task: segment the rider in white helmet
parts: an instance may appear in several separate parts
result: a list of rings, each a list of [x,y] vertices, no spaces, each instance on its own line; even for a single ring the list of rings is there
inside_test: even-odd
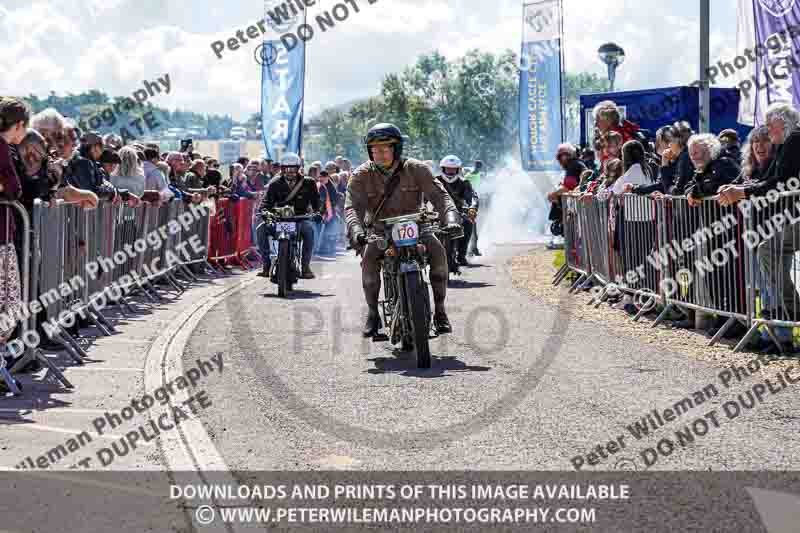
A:
[[[439,165],[442,172],[437,178],[442,184],[462,214],[464,237],[458,241],[458,261],[461,266],[469,264],[466,257],[467,249],[474,227],[479,205],[479,199],[470,182],[463,178],[462,169],[462,161],[456,155],[449,155],[442,159]]]
[[[308,214],[314,214],[316,220],[321,220],[320,212],[321,208],[320,196],[314,178],[300,176],[300,171],[302,164],[300,157],[294,153],[289,152],[284,154],[280,161],[280,174],[271,180],[268,186],[266,195],[263,199],[259,209],[263,218],[266,212],[274,208],[289,205],[293,206],[295,215],[300,216]],[[302,239],[302,266],[301,279],[313,279],[315,276],[311,270],[310,265],[314,244],[314,229],[311,220],[304,220],[298,226],[298,231]],[[274,237],[274,225],[266,221],[257,227],[257,235],[259,251],[264,259],[263,270],[260,276],[267,277],[269,273],[271,260],[270,255],[269,237]]]

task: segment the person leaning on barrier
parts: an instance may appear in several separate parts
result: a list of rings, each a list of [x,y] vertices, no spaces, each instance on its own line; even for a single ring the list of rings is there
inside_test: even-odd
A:
[[[51,189],[57,198],[69,202],[77,202],[83,208],[92,209],[97,207],[99,199],[92,191],[79,189],[67,183],[65,177],[66,170],[75,153],[75,149],[78,139],[77,133],[78,129],[74,122],[66,119],[54,109],[49,108],[31,117],[31,128],[41,133],[45,140],[48,157],[47,171]]]
[[[688,145],[690,157],[695,169],[693,181],[689,183],[685,191],[689,205],[694,207],[702,205],[702,198],[716,195],[720,187],[732,183],[739,175],[741,170],[738,162],[722,154],[721,142],[712,134],[695,134],[689,140]]]
[[[677,162],[677,158],[676,154],[671,147],[672,142],[675,138],[677,134],[673,126],[666,126],[658,129],[656,133],[655,152],[660,159],[660,163],[655,171],[652,175],[656,177],[655,182],[645,185],[635,186],[631,184],[626,185],[625,192],[630,192],[640,195],[646,195],[651,194],[655,196],[666,194],[672,188]]]
[[[741,185],[735,184],[719,189],[720,201],[721,205],[732,205],[742,200],[757,196],[764,196],[773,191],[777,192],[786,187],[786,182],[791,179],[797,180],[800,175],[800,113],[789,104],[779,103],[770,106],[766,113],[766,124],[770,140],[776,147],[774,159],[760,181]],[[794,321],[800,319],[800,301],[791,276],[791,259],[800,246],[800,229],[795,222],[759,244],[757,250],[757,256],[761,271],[772,287],[783,288],[780,297],[781,308],[770,309],[764,314],[773,318]]]
[[[98,162],[103,150],[103,140],[96,132],[88,132],[83,134],[79,150],[69,162],[65,177],[67,184],[79,189],[88,190],[94,193],[101,199],[113,202],[117,197],[117,192],[111,183],[105,180]]]
[[[100,156],[99,163],[103,172],[103,178],[110,181],[110,177],[115,173],[118,166],[121,162],[119,155],[113,149],[106,148]]]
[[[623,175],[612,184],[609,190],[616,195],[621,195],[625,191],[626,185],[644,185],[651,184],[653,180],[649,167],[646,163],[645,150],[642,144],[639,141],[633,140],[625,143],[622,148],[622,157]]]
[[[562,215],[561,196],[566,193],[571,192],[577,188],[579,184],[581,175],[586,169],[582,162],[577,158],[577,152],[576,147],[568,143],[561,143],[558,148],[555,157],[564,171],[564,177],[558,189],[547,194],[547,199],[551,204],[548,220],[552,223],[559,223],[562,219]]]
[[[763,125],[751,130],[741,151],[741,158],[742,166],[740,175],[732,184],[739,185],[753,184],[763,180],[775,156],[775,147],[770,140],[768,127]]]
[[[673,186],[669,189],[668,194],[675,196],[681,196],[685,194],[686,188],[691,181],[695,170],[689,157],[688,144],[688,140],[694,133],[689,123],[685,121],[680,121],[675,123],[672,127],[668,150],[665,152],[667,156],[667,160],[676,163],[670,168],[662,168],[662,171],[672,172],[672,178]]]
[[[175,195],[169,188],[166,177],[162,169],[158,166],[161,162],[159,158],[159,150],[157,145],[146,145],[144,151],[144,159],[142,166],[145,178],[145,190],[150,191],[154,190],[159,192],[161,202],[167,202]]]

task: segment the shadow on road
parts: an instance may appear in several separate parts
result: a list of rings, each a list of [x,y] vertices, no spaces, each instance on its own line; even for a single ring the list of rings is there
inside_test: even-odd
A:
[[[416,359],[412,352],[403,352],[396,350],[397,357],[377,357],[368,360],[375,363],[376,368],[367,370],[367,373],[373,374],[396,373],[403,376],[427,378],[445,377],[447,371],[459,372],[463,371],[480,372],[490,371],[492,367],[468,365],[454,356],[440,357],[432,356],[431,369],[421,369],[416,367]]]
[[[473,282],[460,280],[456,279],[453,279],[448,282],[448,288],[460,289],[469,288],[477,288],[492,287],[496,285],[484,282]]]
[[[289,300],[302,300],[318,298],[325,298],[332,297],[332,294],[323,294],[311,291],[299,290],[293,290],[286,298],[282,298],[276,293],[262,293],[263,298],[273,298]]]

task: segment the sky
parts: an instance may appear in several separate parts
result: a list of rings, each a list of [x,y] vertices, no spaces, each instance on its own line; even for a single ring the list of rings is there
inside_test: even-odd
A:
[[[162,107],[220,114],[244,120],[260,109],[260,68],[253,56],[258,40],[243,44],[237,51],[225,50],[220,60],[213,52],[211,42],[228,39],[263,18],[264,2],[160,0],[3,0],[0,13],[0,94],[47,96],[52,90],[60,95],[98,89],[112,96],[130,96],[144,81],[170,75],[171,93],[154,95],[150,101]],[[418,55],[437,50],[452,60],[474,47],[485,51],[520,50],[522,2],[514,0],[373,0],[347,0],[358,4],[360,11],[307,43],[306,114],[314,114],[326,107],[378,94],[383,76],[413,64]],[[606,69],[595,53],[600,45],[611,40],[626,49],[626,60],[617,73],[617,89],[630,90],[687,84],[698,78],[699,1],[695,0],[564,0],[566,68],[569,72],[587,71],[606,77]],[[711,0],[711,63],[736,57],[736,0]],[[340,0],[317,0],[308,13],[315,15],[333,8]]]

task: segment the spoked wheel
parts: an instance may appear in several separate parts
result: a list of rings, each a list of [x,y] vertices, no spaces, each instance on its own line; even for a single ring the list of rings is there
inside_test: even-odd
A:
[[[427,303],[427,287],[422,279],[421,273],[417,271],[404,273],[405,281],[408,314],[414,346],[416,352],[418,368],[431,368],[431,357],[429,344],[430,316]]]
[[[280,240],[277,262],[277,270],[276,275],[278,283],[278,296],[285,298],[289,290],[291,290],[291,286],[289,282],[289,265],[290,253],[289,246],[290,244],[288,240]]]

